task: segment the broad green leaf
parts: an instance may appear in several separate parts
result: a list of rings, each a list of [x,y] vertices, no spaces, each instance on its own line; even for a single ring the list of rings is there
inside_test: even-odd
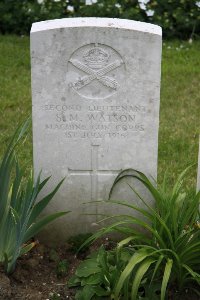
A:
[[[83,299],[86,300],[91,300],[92,298],[95,294],[95,287],[89,285],[87,286],[88,285],[84,286],[83,290],[82,291]]]
[[[14,182],[12,188],[12,192],[10,204],[12,207],[16,209],[16,206],[17,202],[16,204],[18,197],[18,193],[20,192],[20,188],[23,174],[19,167],[19,165],[17,161],[15,163],[15,177]]]
[[[20,218],[16,210],[11,207],[10,208],[11,214],[16,225],[19,223],[20,219]]]
[[[172,259],[168,259],[166,263],[163,277],[161,289],[161,300],[164,300],[165,298],[166,290],[167,286],[170,276],[172,268],[173,262],[173,260]]]
[[[100,297],[110,296],[108,295],[110,295],[110,291],[106,291],[105,289],[100,286],[95,286],[95,294]]]
[[[80,285],[81,280],[78,276],[74,275],[71,277],[70,278],[67,283],[67,286],[70,287],[74,287]]]
[[[29,221],[29,226],[34,220],[35,222],[35,220],[48,204],[54,196],[58,190],[65,179],[64,177],[64,179],[59,182],[59,183],[52,192],[45,197],[36,204],[34,206],[32,210],[31,215]]]
[[[87,285],[97,285],[101,283],[102,281],[102,274],[100,273],[95,273],[97,274],[93,274],[87,277],[83,277],[81,281],[81,284],[82,286]]]
[[[79,266],[76,271],[76,275],[79,277],[87,277],[91,275],[93,275],[97,273],[99,273],[101,272],[101,268],[98,265],[96,259],[88,259],[84,261],[79,265]]]
[[[40,192],[47,183],[51,177],[52,176],[50,176],[46,178],[41,182],[40,182],[38,190],[38,194]]]
[[[101,246],[98,252],[97,260],[98,264],[102,270],[103,273],[107,274],[108,270],[109,272],[108,268],[107,257],[107,253],[104,248],[105,247]]]
[[[130,260],[120,276],[120,277],[115,289],[115,299],[117,300],[118,298],[123,285],[126,280],[135,267],[137,265],[147,257],[150,256],[148,255],[150,254],[143,250],[136,252]]]
[[[119,248],[119,249],[123,247],[124,245],[128,244],[136,238],[132,236],[129,237],[121,241],[117,244],[117,248]]]
[[[138,289],[142,279],[144,275],[147,271],[149,268],[151,264],[155,262],[155,259],[149,258],[148,258],[144,260],[146,261],[142,261],[138,268],[138,269],[134,277],[134,280],[132,285],[131,300],[136,300],[138,292]]]
[[[160,255],[158,259],[154,268],[154,271],[150,282],[150,286],[151,286],[157,271],[158,271],[159,267],[161,263],[164,258],[164,255]]]
[[[78,290],[78,291],[75,296],[75,300],[85,300],[84,297],[83,293],[82,295],[82,290]]]

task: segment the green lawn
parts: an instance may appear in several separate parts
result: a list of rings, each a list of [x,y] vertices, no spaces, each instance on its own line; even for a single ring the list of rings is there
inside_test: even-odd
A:
[[[161,95],[160,120],[159,143],[159,159],[158,168],[159,180],[161,180],[165,170],[167,170],[171,177],[171,181],[189,164],[197,162],[198,144],[200,122],[200,41],[190,44],[186,42],[176,41],[172,42],[164,42],[163,47],[162,70]],[[1,115],[0,120],[0,140],[1,144],[0,151],[0,157],[10,137],[13,133],[17,125],[25,119],[31,112],[31,93],[30,70],[29,41],[29,37],[4,36],[0,36],[0,111]],[[20,157],[24,166],[30,168],[32,161],[32,141],[31,135],[20,151]],[[189,183],[195,184],[196,178],[196,173],[194,169],[192,176],[190,176]]]

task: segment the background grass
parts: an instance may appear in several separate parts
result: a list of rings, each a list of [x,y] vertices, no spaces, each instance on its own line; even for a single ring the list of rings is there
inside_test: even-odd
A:
[[[178,174],[189,164],[197,162],[198,144],[200,124],[200,41],[197,41],[190,44],[188,42],[175,41],[163,43],[162,70],[161,94],[159,146],[158,179],[161,180],[166,169],[170,175],[170,183],[173,183]],[[18,124],[24,120],[31,112],[31,89],[30,68],[29,41],[29,37],[5,36],[0,36],[0,146],[0,156],[2,156],[5,147]],[[32,162],[32,138],[30,133],[28,140],[20,149],[20,158],[24,166],[31,168]],[[196,168],[195,168],[189,179],[188,184],[196,186]]]

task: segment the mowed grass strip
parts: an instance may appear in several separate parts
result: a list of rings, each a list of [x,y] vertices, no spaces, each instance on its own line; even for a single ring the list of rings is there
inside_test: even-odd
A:
[[[198,151],[198,142],[200,130],[200,55],[200,41],[190,44],[187,42],[175,41],[173,42],[163,43],[162,71],[161,90],[160,122],[159,139],[159,162],[158,166],[159,174],[159,180],[163,177],[163,173],[167,170],[171,177],[171,181],[174,182],[175,177],[189,164],[197,163]],[[196,171],[194,167],[193,173],[189,180],[190,185],[196,183]]]
[[[30,65],[29,42],[29,37],[5,36],[0,36],[0,141],[1,145],[0,150],[0,157],[1,157],[6,146],[18,125],[24,121],[31,112],[31,86]],[[30,168],[32,164],[32,141],[31,132],[26,143],[20,147],[19,156],[23,165]]]
[[[162,70],[161,93],[160,115],[159,146],[158,179],[162,180],[164,172],[167,170],[170,175],[170,183],[173,183],[178,174],[189,164],[197,163],[198,142],[200,123],[200,41],[196,41],[191,44],[187,42],[173,41],[173,42],[163,42]],[[29,45],[30,41],[28,37],[6,36],[0,36],[0,136],[1,145],[0,150],[0,157],[5,148],[17,125],[25,119],[31,112],[31,91],[30,60]],[[31,134],[28,140],[20,150],[20,158],[24,166],[31,168],[32,162],[32,139]],[[189,179],[188,184],[195,184],[196,180],[196,171],[195,167],[193,172]]]

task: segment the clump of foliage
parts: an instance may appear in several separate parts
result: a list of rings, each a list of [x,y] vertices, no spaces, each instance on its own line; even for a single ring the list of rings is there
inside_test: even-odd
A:
[[[0,5],[1,16],[0,23],[0,32],[5,33],[11,33],[24,34],[30,32],[31,24],[34,22],[42,21],[50,19],[55,19],[67,17],[101,17],[118,18],[149,22],[154,24],[158,24],[163,28],[164,36],[168,37],[189,38],[195,36],[199,36],[200,32],[200,9],[199,2],[195,0],[168,0],[150,0],[145,6],[142,0],[99,0],[95,1],[90,5],[86,5],[86,0],[61,0],[57,1],[53,0],[45,0],[41,1],[35,0],[22,0],[18,1],[12,0],[1,0]]]
[[[94,2],[94,3],[90,5],[86,5],[83,3],[80,4],[79,9],[76,13],[76,15],[79,15],[83,17],[106,17],[115,18],[130,19],[140,21],[145,21],[147,20],[147,16],[145,12],[140,6],[140,1],[136,0],[130,0],[126,1],[118,0],[119,1],[113,0],[99,0]]]
[[[50,19],[55,19],[60,18],[67,16],[66,5],[66,0],[55,1],[49,0],[45,0],[40,3],[36,0],[22,0],[18,1],[12,0],[6,1],[8,0],[2,0],[0,3],[1,18],[0,21],[0,32],[5,33],[25,34],[30,32],[31,27],[34,22],[42,21]]]
[[[50,178],[49,177],[41,181],[40,174],[34,184],[32,173],[28,179],[24,179],[24,174],[19,165],[15,155],[15,149],[20,140],[21,140],[27,131],[29,124],[29,119],[24,125],[17,129],[6,151],[0,164],[0,262],[4,264],[5,270],[8,274],[14,270],[17,258],[28,251],[35,246],[35,242],[29,242],[29,240],[41,230],[45,225],[59,217],[64,215],[68,212],[58,212],[39,219],[37,218],[53,197],[61,185],[63,180],[57,185],[53,191],[37,202],[36,201],[38,195]]]
[[[75,299],[78,300],[85,299],[89,300],[94,299],[102,299],[102,297],[110,297],[111,300],[113,296],[113,292],[115,284],[119,279],[120,273],[127,263],[130,258],[129,252],[124,248],[122,252],[112,251],[106,251],[102,245],[99,250],[91,255],[84,261],[78,267],[74,276],[69,279],[68,286],[71,287],[78,287],[78,291],[76,294]]]
[[[68,239],[68,242],[70,246],[70,250],[75,253],[77,253],[81,246],[88,238],[92,236],[92,233],[86,233],[84,234],[80,234],[73,236]],[[80,251],[83,252],[85,252],[89,247],[89,245],[84,245],[86,246],[82,247]]]
[[[105,250],[104,246],[101,246],[98,251],[89,255],[87,259],[80,264],[76,271],[74,276],[72,276],[68,282],[68,286],[71,287],[77,288],[77,291],[75,297],[76,300],[99,300],[103,298],[108,299],[115,299],[114,290],[117,283],[120,277],[122,271],[126,266],[131,258],[133,254],[133,249],[129,249],[128,247],[122,247],[123,243],[119,243],[117,248],[112,250]],[[145,299],[152,300],[158,300],[160,294],[159,285],[154,283],[149,287],[150,281],[145,280],[142,285],[142,289],[138,292],[140,299],[143,299],[142,296],[145,295]],[[122,289],[120,299],[129,299],[129,285],[125,284]],[[130,276],[130,280],[133,280],[135,275],[133,272]]]
[[[198,37],[200,33],[200,7],[199,3],[195,0],[181,0],[177,1],[169,0],[171,1],[159,0],[150,0],[147,4],[147,9],[152,11],[153,15],[149,17],[149,22],[160,25],[163,29],[164,35],[170,38],[172,37],[185,38],[189,38]]]
[[[199,221],[200,217],[199,209],[200,199],[200,192],[192,195],[183,190],[183,186],[184,178],[188,170],[187,168],[180,176],[170,192],[167,186],[165,177],[162,185],[158,187],[149,180],[143,173],[136,170],[129,169],[121,172],[117,177],[111,190],[111,194],[116,184],[123,179],[127,177],[136,179],[143,184],[153,198],[155,203],[155,207],[151,207],[145,199],[139,194],[135,188],[129,185],[133,192],[140,200],[143,204],[144,209],[130,203],[114,201],[109,200],[115,204],[129,208],[130,214],[110,217],[114,219],[113,224],[103,228],[96,233],[84,243],[92,242],[103,235],[114,231],[119,232],[126,237],[119,242],[116,248],[112,250],[123,265],[118,271],[118,276],[115,280],[115,284],[111,286],[112,291],[110,291],[109,298],[114,300],[159,299],[164,300],[168,291],[171,286],[175,286],[178,291],[188,290],[193,288],[192,282],[199,287],[200,283],[200,225]],[[88,288],[89,284],[80,280],[83,276],[87,277],[87,271],[88,267],[83,268],[84,264],[87,266],[87,259],[80,267],[81,273],[77,272],[74,281],[84,287],[78,295],[82,293],[84,289]],[[128,259],[122,262],[119,253],[127,251],[128,255]],[[102,276],[106,275],[102,266],[98,264],[98,271]],[[135,216],[134,212],[140,213],[141,218]],[[136,230],[135,224],[144,230]],[[106,292],[106,284],[101,286]],[[105,265],[108,267],[108,261],[104,260]],[[93,270],[93,276],[98,272]],[[78,299],[87,299],[85,298],[77,298]]]
[[[65,259],[60,261],[59,261],[56,268],[56,273],[58,277],[63,277],[67,275],[69,268],[69,261],[68,263],[67,259]]]

